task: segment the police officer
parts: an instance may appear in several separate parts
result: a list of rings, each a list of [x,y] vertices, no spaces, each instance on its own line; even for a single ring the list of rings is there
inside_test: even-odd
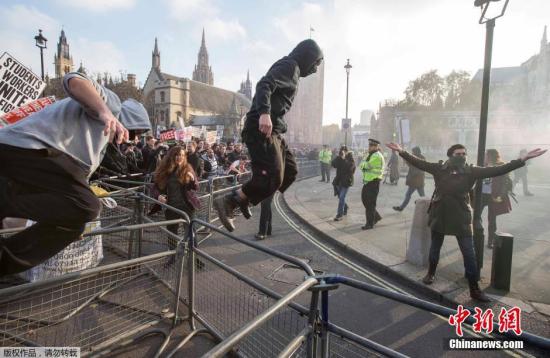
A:
[[[363,184],[361,198],[366,210],[366,224],[361,228],[364,230],[372,229],[377,222],[381,220],[381,216],[376,209],[376,203],[380,184],[383,174],[383,169],[385,165],[385,161],[383,156],[380,152],[380,143],[378,140],[369,138],[368,156],[361,162],[360,167],[363,177]]]
[[[319,182],[324,182],[326,177],[326,183],[330,182],[330,172],[332,156],[332,153],[328,147],[329,146],[325,144],[324,146],[323,144],[323,148],[319,153],[319,159],[321,170],[321,174],[322,178]]]

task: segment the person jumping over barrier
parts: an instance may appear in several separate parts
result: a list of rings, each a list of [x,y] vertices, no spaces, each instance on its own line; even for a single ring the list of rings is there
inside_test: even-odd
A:
[[[223,197],[217,199],[214,204],[222,223],[228,231],[236,229],[233,222],[233,212],[238,206],[246,219],[251,217],[249,203],[256,205],[269,197],[278,190],[282,193],[294,182],[297,174],[297,167],[294,157],[282,136],[287,130],[287,125],[283,116],[290,110],[297,90],[300,77],[306,77],[316,72],[323,59],[323,54],[320,48],[314,40],[310,39],[300,42],[289,55],[284,57],[273,64],[264,77],[258,82],[250,111],[246,114],[246,119],[242,133],[242,140],[247,146],[251,158],[252,178],[239,189]]]
[[[456,236],[463,258],[466,275],[469,283],[470,295],[473,299],[484,302],[491,301],[480,289],[478,283],[479,275],[473,241],[473,217],[471,204],[472,200],[471,192],[478,179],[501,176],[511,171],[524,166],[526,161],[544,154],[547,150],[536,149],[525,154],[521,157],[506,164],[490,167],[480,167],[466,164],[466,148],[460,144],[455,144],[447,150],[448,161],[436,163],[428,162],[406,152],[397,143],[390,143],[386,146],[397,153],[411,165],[434,176],[435,188],[429,211],[429,222],[431,229],[431,243],[429,255],[429,267],[427,275],[423,278],[423,282],[428,285],[433,283],[441,249],[445,235],[452,235]]]
[[[134,101],[121,103],[117,95],[81,73],[69,73],[63,79],[63,86],[69,97],[56,102],[16,123],[0,129],[0,209],[0,222],[6,217],[32,219],[36,224],[12,236],[0,239],[0,276],[21,272],[36,266],[56,254],[81,236],[86,223],[97,218],[100,208],[100,202],[89,188],[88,179],[100,164],[107,144],[113,139],[120,143],[128,140],[128,131],[123,124],[125,120],[138,119],[149,121],[147,113],[141,104]]]

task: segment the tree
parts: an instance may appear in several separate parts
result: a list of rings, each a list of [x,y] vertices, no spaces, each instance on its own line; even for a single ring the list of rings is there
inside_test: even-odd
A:
[[[445,77],[445,85],[444,89],[445,95],[445,109],[453,109],[460,105],[462,99],[470,83],[470,74],[466,71],[461,70],[457,71],[453,70],[450,74]]]
[[[444,80],[437,72],[437,70],[432,70],[423,74],[418,78],[410,82],[404,93],[406,94],[404,105],[411,107],[439,107],[443,104],[444,88]]]

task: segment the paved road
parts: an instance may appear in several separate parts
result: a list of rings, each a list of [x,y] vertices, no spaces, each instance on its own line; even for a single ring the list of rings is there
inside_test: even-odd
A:
[[[466,352],[450,351],[444,349],[445,338],[455,337],[454,328],[449,325],[446,320],[426,312],[367,293],[344,287],[330,293],[330,318],[334,323],[363,336],[413,357],[429,357],[504,356],[527,356],[526,352],[482,351],[470,351]],[[358,264],[343,257],[334,249],[319,242],[307,228],[300,225],[297,219],[285,210],[282,198],[276,196],[273,220],[274,236],[261,242],[269,247],[291,255],[305,259],[317,271],[327,273],[338,273],[364,281],[406,293],[407,289]],[[303,274],[294,269],[281,267],[281,262],[241,244],[219,235],[215,235],[202,243],[201,247],[210,254],[239,271],[278,292],[288,292],[303,278]],[[236,235],[251,240],[255,240],[253,236],[257,230],[259,215],[259,208],[254,208],[254,216],[249,222],[239,217]],[[351,352],[343,351],[340,356],[350,356]],[[465,335],[471,337],[471,332]]]

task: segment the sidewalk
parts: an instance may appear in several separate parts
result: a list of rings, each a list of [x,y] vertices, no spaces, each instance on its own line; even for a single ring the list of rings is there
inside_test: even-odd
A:
[[[359,175],[355,176],[355,184],[348,193],[347,202],[350,208],[347,217],[338,222],[333,221],[337,206],[337,199],[333,195],[333,189],[331,184],[319,182],[319,177],[309,179],[297,182],[285,193],[284,198],[290,208],[305,221],[310,224],[327,239],[361,258],[378,263],[399,274],[409,282],[427,288],[420,280],[426,274],[427,268],[414,265],[406,261],[406,252],[415,199],[418,194],[414,194],[410,204],[403,212],[395,212],[392,207],[401,203],[406,189],[404,177],[400,180],[398,186],[381,184],[377,207],[383,218],[373,230],[365,231],[360,229],[365,222],[364,208],[361,202],[360,195],[362,186]],[[550,200],[550,185],[533,186],[532,191],[537,195],[532,198],[518,197],[520,204],[513,204],[513,212],[498,218],[498,230],[515,235],[511,292],[505,293],[489,288],[491,271],[492,250],[484,249],[484,266],[482,270],[480,286],[498,303],[510,306],[519,306],[525,313],[536,313],[543,320],[550,322],[550,222],[547,204]],[[447,236],[441,251],[441,256],[434,284],[428,287],[440,293],[445,299],[462,304],[472,305],[473,301],[469,297],[468,285],[464,275],[463,261],[455,237]],[[426,179],[426,194],[429,198],[433,191],[433,180]]]

